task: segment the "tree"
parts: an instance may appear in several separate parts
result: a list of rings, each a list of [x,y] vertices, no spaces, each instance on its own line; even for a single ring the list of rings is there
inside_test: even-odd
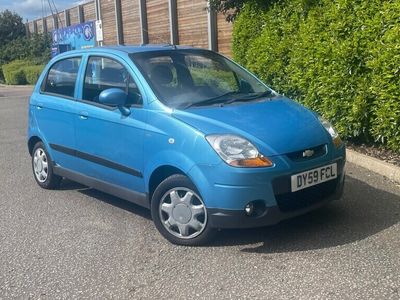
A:
[[[243,7],[244,3],[249,1],[247,0],[209,0],[209,4],[210,10],[221,12],[225,15],[228,22],[232,22]]]
[[[265,9],[267,6],[277,0],[209,0],[209,4],[210,10],[216,11],[224,14],[228,22],[233,22],[237,16],[246,4],[255,4]]]
[[[20,59],[18,60],[26,59],[30,60],[33,64],[42,64],[47,63],[50,58],[51,48],[51,38],[49,34],[34,34],[30,37],[25,36],[17,38],[1,46],[0,47],[0,66],[15,60]]]
[[[24,24],[21,16],[8,10],[0,12],[0,45],[3,45],[7,43],[20,37],[23,37],[26,33]]]

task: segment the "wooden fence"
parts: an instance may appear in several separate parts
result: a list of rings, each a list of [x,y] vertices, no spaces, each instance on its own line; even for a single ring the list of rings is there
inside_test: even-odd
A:
[[[102,19],[104,45],[154,43],[169,43],[207,48],[220,52],[231,57],[232,24],[225,21],[224,16],[207,11],[207,0],[95,0],[63,11],[56,14],[26,23],[27,34],[49,32],[56,28],[60,28],[92,20]]]

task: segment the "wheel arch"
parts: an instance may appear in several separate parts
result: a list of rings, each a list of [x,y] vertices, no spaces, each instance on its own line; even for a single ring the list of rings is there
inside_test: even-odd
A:
[[[154,192],[157,187],[162,181],[171,176],[177,174],[181,174],[187,176],[187,174],[179,168],[171,165],[163,165],[158,167],[151,173],[151,174],[149,178],[148,185],[149,201],[151,201]]]
[[[37,136],[31,136],[28,141],[28,150],[30,155],[32,156],[33,149],[36,144],[36,143],[41,142],[43,142],[42,139]]]

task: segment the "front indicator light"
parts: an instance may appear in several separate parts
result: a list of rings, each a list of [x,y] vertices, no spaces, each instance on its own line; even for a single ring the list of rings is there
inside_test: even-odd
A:
[[[340,137],[338,135],[337,137],[333,139],[333,142],[337,149],[338,148],[343,144],[343,143]]]
[[[273,164],[267,157],[263,156],[259,156],[255,158],[230,161],[230,165],[238,167],[271,167]]]

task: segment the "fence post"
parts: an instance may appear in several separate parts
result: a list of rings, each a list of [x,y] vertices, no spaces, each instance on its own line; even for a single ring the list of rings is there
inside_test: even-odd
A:
[[[38,32],[37,23],[35,19],[33,22],[33,30],[36,35]]]
[[[53,14],[53,27],[54,29],[58,29],[59,28],[58,21],[58,16],[57,14]]]
[[[65,9],[67,10],[64,10],[65,24],[66,27],[70,26],[70,18],[69,9]]]
[[[119,45],[123,45],[124,43],[123,30],[122,15],[121,4],[121,0],[114,0],[115,18],[116,22],[117,38],[117,44]]]
[[[217,14],[213,9],[212,11],[209,7],[207,8],[208,12],[208,41],[209,49],[214,51],[218,51],[218,46],[217,27]]]
[[[25,28],[26,32],[26,36],[29,38],[31,34],[30,33],[29,24],[27,19],[26,18]]]
[[[177,11],[177,0],[169,0],[169,12],[170,32],[171,44],[175,45],[180,43],[179,42],[178,26]]]
[[[149,43],[148,30],[147,15],[146,0],[139,0],[140,19],[141,27],[141,32],[142,44],[147,44]]]
[[[84,16],[83,7],[82,5],[78,5],[78,22],[80,23],[84,23]]]
[[[47,18],[43,17],[42,19],[43,33],[46,34],[47,32]]]

